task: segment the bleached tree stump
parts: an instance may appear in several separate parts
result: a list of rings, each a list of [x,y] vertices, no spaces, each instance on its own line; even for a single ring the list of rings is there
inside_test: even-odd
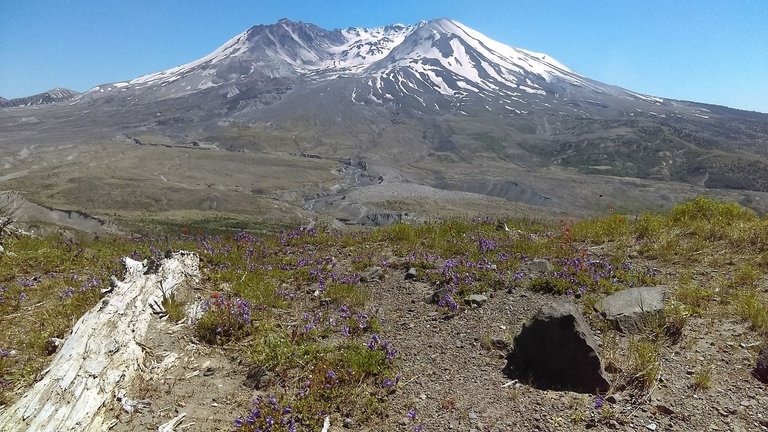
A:
[[[124,407],[132,402],[125,397],[125,389],[129,387],[143,363],[145,354],[141,343],[145,339],[153,313],[150,305],[161,304],[163,293],[170,294],[182,281],[199,279],[199,258],[195,253],[179,252],[164,260],[156,274],[145,274],[147,263],[125,258],[126,273],[123,281],[113,280],[114,288],[91,310],[78,320],[68,338],[41,379],[19,400],[0,413],[0,431],[58,432],[71,431],[103,431],[116,423],[117,397]]]

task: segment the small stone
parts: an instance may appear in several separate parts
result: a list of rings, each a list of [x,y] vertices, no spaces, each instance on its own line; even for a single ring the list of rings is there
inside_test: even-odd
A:
[[[505,340],[500,338],[493,337],[495,338],[491,338],[490,343],[491,348],[496,349],[494,350],[502,351],[504,352],[509,351],[510,347],[509,343]]]
[[[211,367],[209,367],[203,372],[203,376],[205,377],[209,377],[215,374],[215,368]]]
[[[616,430],[618,429],[620,425],[619,424],[616,420],[610,420],[608,423],[607,427],[612,430]]]
[[[762,382],[768,384],[768,346],[763,348],[762,348],[758,355],[755,368],[753,372],[754,376]]]
[[[354,425],[354,421],[350,418],[344,418],[343,421],[343,427],[349,429]]]
[[[553,265],[546,259],[536,259],[526,265],[528,271],[532,273],[548,273],[553,271],[554,269]]]
[[[612,394],[613,395],[608,395],[605,399],[605,401],[609,403],[614,404],[618,403],[621,399],[620,395]]]
[[[740,401],[740,405],[744,407],[750,407],[752,405],[751,401],[747,400],[745,400],[741,402]]]
[[[413,280],[417,278],[418,273],[416,268],[411,267],[406,273],[404,278],[406,279],[404,280]]]
[[[381,280],[385,276],[380,267],[374,266],[366,270],[360,277],[360,282],[370,282],[376,280]]]
[[[62,339],[57,338],[53,337],[53,338],[48,339],[46,343],[46,354],[49,356],[55,354],[64,343],[65,341]]]
[[[477,421],[478,417],[477,415],[474,411],[470,411],[468,415],[469,420],[472,422],[473,422]]]
[[[257,390],[263,389],[269,386],[272,378],[270,372],[264,368],[260,367],[254,367],[247,373],[246,378],[243,384],[248,387]]]
[[[672,409],[665,405],[657,403],[657,404],[653,405],[657,412],[662,413],[668,415],[673,415],[676,413]]]
[[[649,423],[649,424],[645,426],[648,430],[655,431],[657,429],[657,425],[654,423]]]
[[[473,294],[465,297],[464,300],[465,304],[472,307],[481,307],[486,303],[488,299],[486,296],[478,294]]]

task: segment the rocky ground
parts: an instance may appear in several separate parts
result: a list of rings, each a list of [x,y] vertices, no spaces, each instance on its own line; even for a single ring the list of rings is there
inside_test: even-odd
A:
[[[543,306],[558,300],[552,296],[522,289],[492,294],[481,306],[464,308],[457,314],[446,314],[425,300],[435,289],[427,283],[405,279],[401,270],[383,270],[380,279],[365,284],[372,294],[367,308],[381,318],[382,331],[398,349],[397,368],[402,379],[391,399],[387,415],[373,424],[358,424],[333,415],[331,431],[409,431],[422,425],[424,431],[569,431],[573,430],[670,431],[741,431],[768,430],[768,398],[764,385],[752,376],[760,339],[745,323],[735,319],[691,318],[681,339],[665,348],[660,359],[660,375],[649,391],[619,390],[622,374],[608,374],[613,388],[604,396],[542,389],[513,378],[504,371],[512,341],[522,327]],[[225,351],[196,343],[189,327],[159,323],[150,345],[157,363],[176,352],[180,360],[165,372],[161,382],[137,383],[137,390],[153,402],[151,411],[135,415],[122,414],[119,430],[149,430],[184,411],[189,430],[225,430],[247,398],[260,394],[244,385],[247,367],[233,363]],[[596,314],[590,317],[605,359],[626,356],[629,336],[613,334],[619,344],[606,346]],[[702,370],[711,371],[711,388],[696,388],[693,375]]]

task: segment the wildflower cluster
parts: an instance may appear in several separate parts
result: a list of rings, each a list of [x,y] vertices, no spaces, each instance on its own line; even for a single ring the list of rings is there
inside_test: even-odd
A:
[[[623,288],[653,284],[655,274],[653,270],[643,270],[635,269],[630,262],[624,262],[618,268],[608,261],[591,259],[583,256],[558,260],[557,265],[561,268],[550,275],[536,277],[530,283],[530,287],[535,290],[570,296],[580,296],[590,292],[613,292]]]
[[[367,348],[372,351],[382,350],[385,354],[385,359],[390,360],[396,356],[397,352],[392,345],[388,342],[381,339],[379,335],[374,333],[371,337],[367,345]]]
[[[258,432],[276,432],[280,431],[297,432],[297,420],[293,408],[289,405],[281,405],[275,395],[270,395],[266,398],[258,397],[253,401],[251,409],[247,415],[238,417],[234,420],[233,424],[238,430]]]
[[[406,416],[411,423],[413,423],[412,431],[415,432],[421,432],[425,429],[423,423],[417,423],[417,413],[415,409],[416,408],[411,408],[407,411]]]
[[[238,339],[246,334],[250,330],[252,323],[252,315],[254,308],[250,302],[241,298],[228,298],[218,293],[214,293],[211,297],[203,302],[201,306],[203,313],[196,325],[196,335],[207,343],[218,344]]]

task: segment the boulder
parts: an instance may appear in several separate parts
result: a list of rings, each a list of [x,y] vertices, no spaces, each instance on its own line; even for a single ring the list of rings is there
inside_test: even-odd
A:
[[[506,372],[516,378],[529,381],[533,385],[544,389],[567,390],[585,393],[590,393],[606,391],[609,386],[598,352],[596,339],[577,306],[569,301],[559,301],[544,307],[530,320],[524,325],[520,333],[515,337],[512,351],[507,357]]]
[[[624,290],[605,297],[595,305],[596,310],[606,319],[612,323],[621,332],[633,334],[639,333],[649,321],[662,317],[664,312],[664,306],[665,292],[664,287],[641,287]]]
[[[762,382],[768,384],[768,347],[763,347],[759,353],[756,362],[756,366],[753,372],[755,377],[759,379]]]

